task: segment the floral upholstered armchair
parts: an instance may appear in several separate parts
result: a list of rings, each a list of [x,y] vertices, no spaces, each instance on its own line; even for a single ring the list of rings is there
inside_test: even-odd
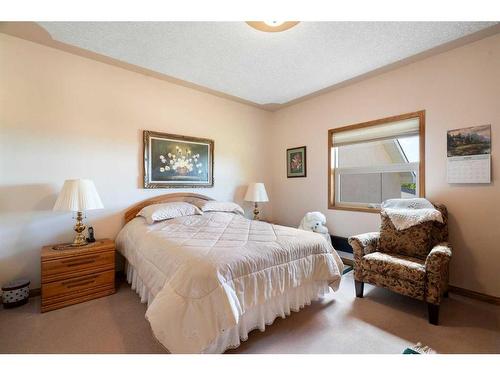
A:
[[[449,263],[452,253],[448,240],[448,219],[447,210],[444,205],[433,204],[442,213],[443,223],[428,221],[400,231],[396,229],[387,215],[382,210],[381,217],[381,232],[373,232],[350,237],[349,242],[353,249],[354,255],[354,272],[356,296],[363,297],[364,282],[387,288],[398,293],[427,302],[430,323],[437,325],[439,321],[439,307],[443,296],[447,296],[448,288],[448,275]]]

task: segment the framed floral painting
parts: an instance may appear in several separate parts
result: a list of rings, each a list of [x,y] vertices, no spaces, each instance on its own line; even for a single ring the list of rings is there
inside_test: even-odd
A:
[[[143,131],[144,147],[144,188],[181,188],[204,187],[213,187],[213,166],[214,144],[213,140],[149,131]]]
[[[287,178],[302,177],[306,177],[306,145],[301,147],[291,148],[286,150],[287,164]]]

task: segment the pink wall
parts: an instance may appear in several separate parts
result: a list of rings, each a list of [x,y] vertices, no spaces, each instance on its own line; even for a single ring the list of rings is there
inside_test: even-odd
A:
[[[35,287],[39,284],[39,249],[41,245],[71,240],[71,214],[52,213],[51,209],[63,181],[68,178],[86,177],[94,180],[106,208],[88,215],[99,237],[113,237],[121,227],[123,210],[137,201],[169,191],[163,190],[145,190],[141,188],[141,170],[142,128],[215,139],[215,188],[200,191],[217,199],[242,201],[246,184],[257,179],[266,183],[271,201],[263,211],[280,223],[296,226],[306,211],[319,210],[327,214],[331,233],[343,236],[378,230],[378,215],[327,209],[327,129],[422,109],[427,111],[426,153],[427,157],[426,186],[428,198],[448,204],[451,215],[451,241],[455,249],[450,282],[454,285],[493,295],[500,296],[499,264],[500,260],[500,189],[497,181],[487,185],[450,185],[446,183],[446,129],[492,123],[493,141],[493,179],[500,174],[497,149],[500,144],[500,34],[328,93],[273,113],[267,112],[204,93],[5,35],[0,35],[0,267],[0,283],[15,277],[30,277]],[[286,179],[285,148],[302,145],[308,146],[308,178]]]
[[[73,238],[71,213],[51,212],[56,197],[65,179],[82,177],[93,179],[106,209],[88,212],[88,221],[95,226],[96,237],[114,237],[122,226],[124,210],[133,204],[149,197],[180,190],[178,189],[142,189],[142,129],[215,139],[215,187],[192,190],[222,200],[233,200],[242,204],[251,215],[251,205],[242,201],[247,183],[260,180],[269,184],[267,161],[264,154],[257,152],[257,147],[261,146],[265,149],[270,116],[268,112],[208,94],[12,37],[0,33],[0,284],[13,278],[26,277],[31,278],[33,287],[39,286],[40,246],[48,244],[69,241]],[[270,214],[270,206],[265,205],[264,214]]]
[[[426,110],[426,190],[428,199],[445,203],[450,210],[450,237],[454,252],[451,268],[451,284],[500,297],[500,185],[496,180],[500,174],[500,44],[500,35],[493,36],[322,95],[281,110],[273,115],[272,137],[273,187],[270,196],[273,206],[273,219],[288,225],[297,225],[306,212],[316,210],[324,212],[327,216],[329,229],[333,234],[344,236],[378,230],[379,218],[377,214],[331,210],[327,209],[327,129],[420,110]],[[446,130],[482,124],[492,124],[492,183],[484,185],[449,185],[446,180]],[[308,178],[286,179],[285,148],[307,145]]]

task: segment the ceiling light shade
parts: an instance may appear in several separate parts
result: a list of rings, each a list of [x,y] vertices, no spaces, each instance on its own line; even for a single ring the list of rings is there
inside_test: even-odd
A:
[[[246,23],[250,26],[260,31],[269,32],[281,32],[289,29],[293,27],[299,23],[299,21],[289,21],[285,22],[281,21],[247,21]]]
[[[265,24],[271,27],[277,27],[283,24],[285,22],[283,21],[264,21]]]

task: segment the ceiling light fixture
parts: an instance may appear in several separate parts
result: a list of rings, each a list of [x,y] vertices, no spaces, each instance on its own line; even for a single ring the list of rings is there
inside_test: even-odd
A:
[[[299,23],[299,21],[286,21],[288,22],[280,21],[247,21],[246,23],[250,26],[260,31],[269,32],[279,32],[287,30],[293,27]]]
[[[265,24],[271,27],[277,27],[283,24],[285,22],[283,21],[264,21]]]

